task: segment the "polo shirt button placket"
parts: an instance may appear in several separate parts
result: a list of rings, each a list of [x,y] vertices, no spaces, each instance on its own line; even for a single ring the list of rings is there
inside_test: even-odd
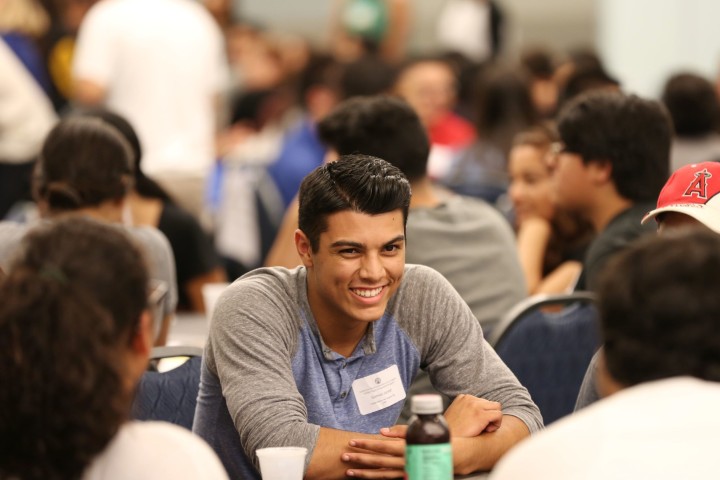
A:
[[[340,397],[342,399],[346,398],[347,397],[347,393],[348,392],[345,391],[341,392]]]

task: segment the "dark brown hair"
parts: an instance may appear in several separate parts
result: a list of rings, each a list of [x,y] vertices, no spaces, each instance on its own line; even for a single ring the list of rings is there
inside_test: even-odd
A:
[[[400,209],[403,213],[403,225],[407,222],[411,193],[409,181],[398,168],[386,161],[369,155],[354,154],[341,156],[338,160],[319,167],[304,178],[299,191],[299,227],[309,239],[313,253],[318,251],[320,235],[328,229],[327,217],[333,213],[348,210],[374,215],[391,212]]]
[[[720,315],[720,296],[717,292],[717,286],[720,282],[720,235],[707,229],[687,228],[656,236],[649,236],[634,243],[610,261],[600,277],[598,292],[607,369],[614,379],[625,386],[676,376],[691,376],[714,382],[720,381]]]
[[[147,302],[148,278],[142,254],[121,229],[82,218],[69,217],[34,231],[25,238],[22,250],[0,283],[0,386],[0,478],[16,478],[26,480],[79,478],[94,457],[106,447],[128,415],[131,396],[126,385],[123,357]]]
[[[45,202],[52,213],[97,206],[106,201],[120,199],[128,193],[132,186],[133,171],[131,147],[118,131],[100,119],[83,116],[71,116],[59,122],[48,135],[44,143],[36,165],[33,182],[34,195],[36,200]]]

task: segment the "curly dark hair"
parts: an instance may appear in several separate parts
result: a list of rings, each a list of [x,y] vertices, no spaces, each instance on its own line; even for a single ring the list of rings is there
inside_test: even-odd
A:
[[[720,381],[720,336],[717,332],[720,327],[720,297],[717,293],[717,286],[720,281],[720,236],[706,229],[690,228],[649,237],[635,243],[612,259],[600,278],[598,291],[607,369],[615,380],[626,386],[676,376],[691,376],[710,381]]]
[[[0,478],[27,479],[78,479],[95,456],[106,447],[128,415],[132,394],[128,387],[122,359],[138,326],[138,321],[147,303],[148,276],[141,252],[119,228],[80,218],[69,218],[44,226],[25,237],[22,250],[0,283],[0,383]]]

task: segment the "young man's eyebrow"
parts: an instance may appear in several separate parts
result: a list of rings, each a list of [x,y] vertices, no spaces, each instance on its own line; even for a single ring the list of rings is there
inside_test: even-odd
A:
[[[398,236],[394,238],[388,242],[385,243],[385,245],[390,245],[398,242],[405,241],[405,236],[403,235],[398,235]]]
[[[330,248],[345,247],[364,248],[364,244],[347,240],[338,240],[340,241],[333,242],[330,246]]]
[[[366,247],[363,243],[346,240],[339,240],[330,244],[330,248],[347,247],[357,248],[361,249]],[[398,235],[398,236],[383,244],[384,245],[390,245],[405,240],[405,235]]]

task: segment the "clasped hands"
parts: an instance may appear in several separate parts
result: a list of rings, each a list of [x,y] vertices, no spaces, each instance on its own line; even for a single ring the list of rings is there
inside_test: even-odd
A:
[[[348,443],[353,450],[342,454],[342,461],[361,467],[348,469],[346,475],[350,477],[373,479],[403,478],[404,472],[405,437],[407,429],[407,425],[396,425],[391,427],[381,429],[380,434],[385,438],[365,439],[353,439]],[[450,428],[453,444],[464,438],[475,437],[482,434],[494,432],[500,428],[503,416],[500,404],[470,395],[462,394],[455,398],[444,414],[446,420]]]

